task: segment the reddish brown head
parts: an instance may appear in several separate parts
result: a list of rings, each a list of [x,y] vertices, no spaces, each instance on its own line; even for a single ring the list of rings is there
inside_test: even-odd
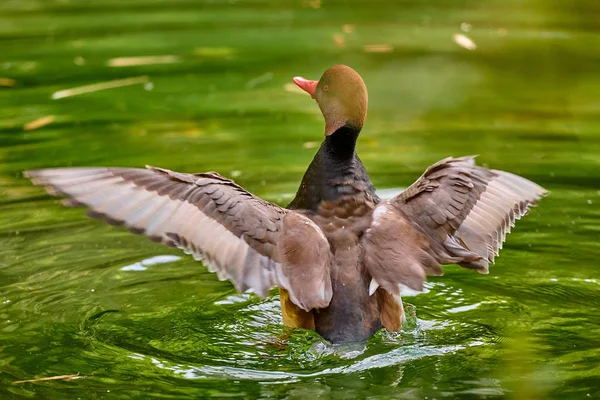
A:
[[[347,126],[359,131],[361,130],[367,113],[368,96],[365,84],[360,75],[350,67],[343,65],[336,65],[326,70],[319,81],[310,81],[298,76],[293,79],[296,84],[312,96],[317,102],[325,119],[325,135],[329,136],[341,127]]]

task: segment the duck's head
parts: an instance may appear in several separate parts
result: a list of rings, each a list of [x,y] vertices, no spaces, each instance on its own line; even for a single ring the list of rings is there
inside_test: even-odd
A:
[[[326,70],[319,81],[313,81],[300,77],[293,78],[294,82],[302,89],[308,93],[316,100],[325,119],[325,135],[329,136],[341,128],[346,127],[358,132],[361,130],[367,113],[368,96],[364,81],[356,71],[346,65],[336,65]]]

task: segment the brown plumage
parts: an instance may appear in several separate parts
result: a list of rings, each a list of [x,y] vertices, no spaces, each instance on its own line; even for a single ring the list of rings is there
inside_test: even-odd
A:
[[[263,297],[271,287],[279,286],[283,320],[286,326],[312,329],[333,342],[365,340],[381,327],[394,331],[400,329],[404,316],[399,287],[403,285],[421,291],[426,275],[442,275],[442,264],[455,264],[486,273],[515,221],[525,214],[529,206],[546,193],[544,189],[527,179],[505,172],[476,167],[473,157],[447,158],[433,165],[411,186],[391,200],[380,201],[356,152],[355,145],[367,112],[367,92],[363,81],[355,71],[345,66],[335,66],[326,71],[319,82],[297,77],[293,80],[316,99],[325,118],[325,140],[305,174],[295,199],[286,209],[256,197],[232,181],[215,173],[183,174],[159,168],[79,168],[47,169],[25,172],[35,184],[44,186],[50,194],[63,197],[64,205],[89,207],[89,216],[127,227],[131,232],[148,236],[151,240],[180,248],[205,264],[222,279],[229,279],[240,292],[250,288]]]

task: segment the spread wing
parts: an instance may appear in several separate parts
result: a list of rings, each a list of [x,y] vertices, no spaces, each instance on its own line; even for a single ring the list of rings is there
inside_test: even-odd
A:
[[[488,265],[493,263],[515,221],[527,213],[528,208],[548,192],[542,187],[524,178],[510,173],[476,166],[473,157],[447,158],[429,167],[415,183],[391,200],[382,202],[374,210],[372,224],[366,235],[367,267],[373,278],[372,292],[380,285],[392,293],[397,293],[399,284],[403,284],[420,291],[426,274],[437,275],[442,274],[441,264],[457,264],[484,273],[488,273]]]
[[[240,292],[250,288],[263,297],[272,286],[280,286],[288,291],[292,302],[306,310],[328,306],[332,294],[330,275],[329,245],[322,232],[310,219],[298,212],[287,210],[252,195],[234,182],[215,173],[185,174],[152,167],[146,169],[120,168],[72,168],[35,170],[24,173],[37,185],[45,186],[49,194],[64,197],[63,204],[70,206],[85,206],[90,208],[88,215],[115,225],[123,225],[135,234],[144,234],[154,241],[180,248],[205,263],[212,272],[216,272],[221,280],[229,279]],[[298,257],[300,242],[314,251],[302,253],[302,257]]]

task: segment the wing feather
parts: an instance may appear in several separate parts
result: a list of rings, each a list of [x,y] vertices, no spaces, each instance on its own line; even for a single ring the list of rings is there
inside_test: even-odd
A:
[[[234,182],[215,173],[185,174],[148,166],[146,169],[117,168],[64,168],[27,171],[34,184],[44,186],[50,194],[67,198],[62,202],[69,206],[87,206],[91,217],[102,219],[114,225],[124,225],[133,233],[144,234],[154,241],[181,248],[196,259],[205,261],[210,271],[216,272],[220,280],[229,279],[240,292],[250,288],[263,297],[272,286],[279,286],[289,292],[290,299],[305,310],[327,306],[332,296],[329,265],[329,245],[319,228],[298,212],[284,209],[250,194]],[[290,258],[290,244],[294,246],[312,246],[302,259]]]
[[[367,231],[364,239],[367,268],[376,283],[393,293],[397,284],[403,284],[417,290],[421,288],[426,274],[441,274],[440,265],[453,263],[485,273],[498,255],[507,235],[517,220],[527,213],[528,209],[547,193],[542,187],[522,177],[503,171],[486,169],[475,165],[473,157],[445,158],[428,168],[424,174],[412,185],[393,199],[379,203],[374,211],[372,225]],[[394,242],[394,246],[389,246],[390,236]],[[419,268],[414,267],[417,259]]]

